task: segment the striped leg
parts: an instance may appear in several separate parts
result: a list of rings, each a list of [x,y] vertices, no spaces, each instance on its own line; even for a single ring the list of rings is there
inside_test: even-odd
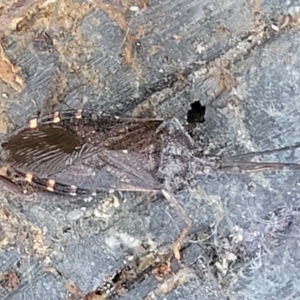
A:
[[[31,173],[27,173],[17,169],[9,167],[7,167],[5,175],[0,175],[0,181],[2,185],[11,191],[21,194],[29,195],[39,191],[43,191],[52,192],[57,194],[73,196],[74,197],[78,195],[89,195],[93,194],[93,191],[75,186],[76,185],[68,185],[61,183],[57,182],[50,178],[42,178],[35,175]]]

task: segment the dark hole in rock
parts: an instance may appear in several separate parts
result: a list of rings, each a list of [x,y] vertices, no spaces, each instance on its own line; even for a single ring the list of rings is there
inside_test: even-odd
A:
[[[205,120],[205,115],[206,107],[201,105],[202,104],[198,101],[191,103],[191,108],[187,113],[187,119],[188,123],[203,123]]]

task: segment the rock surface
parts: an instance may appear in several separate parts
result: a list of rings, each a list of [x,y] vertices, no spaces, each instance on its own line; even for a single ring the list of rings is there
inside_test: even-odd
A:
[[[1,6],[0,24],[5,24],[0,30],[1,41],[0,62],[0,140],[4,140],[9,133],[27,122],[30,117],[39,113],[48,113],[54,109],[85,108],[104,111],[121,116],[156,115],[167,119],[175,116],[184,124],[192,104],[199,102],[206,107],[205,123],[192,125],[191,134],[199,145],[205,145],[205,152],[213,154],[234,155],[253,151],[260,151],[293,145],[300,141],[299,102],[300,55],[299,10],[298,2],[227,0],[200,1],[194,0],[159,1],[135,0],[87,2],[81,1],[40,1],[26,0]],[[272,172],[226,173],[217,172],[198,176],[174,196],[185,206],[193,222],[191,234],[182,252],[183,266],[178,266],[172,259],[171,270],[159,280],[153,268],[141,282],[135,281],[131,287],[120,291],[113,299],[243,299],[300,298],[299,283],[299,205],[300,173],[296,169]],[[0,299],[83,299],[105,299],[93,292],[108,278],[138,256],[143,263],[146,258],[144,252],[165,245],[167,253],[171,253],[170,246],[182,229],[182,222],[163,197],[140,193],[119,193],[99,195],[92,201],[40,193],[32,200],[0,188]],[[287,151],[260,157],[262,161],[300,162],[300,150]]]

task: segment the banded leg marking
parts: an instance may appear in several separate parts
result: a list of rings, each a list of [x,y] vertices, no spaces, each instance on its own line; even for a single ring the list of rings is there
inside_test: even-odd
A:
[[[107,115],[100,111],[101,112],[95,113],[94,111],[90,110],[85,110],[79,109],[77,110],[76,110],[57,111],[51,114],[43,116],[42,117],[33,119],[29,121],[29,125],[28,127],[33,129],[37,128],[38,125],[45,125],[58,124],[64,121],[81,120],[92,120],[96,121],[99,118],[108,117],[112,117],[108,115]]]
[[[39,188],[41,188],[47,191],[59,194],[66,195],[74,196],[82,195],[93,194],[93,191],[89,190],[90,189],[79,188],[75,185],[69,185],[58,182],[53,179],[49,178],[42,178],[38,177],[31,173],[26,173],[16,169],[14,169],[14,172],[21,177],[28,183]]]

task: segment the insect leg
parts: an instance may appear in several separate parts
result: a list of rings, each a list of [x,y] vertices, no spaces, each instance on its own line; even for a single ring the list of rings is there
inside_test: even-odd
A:
[[[58,194],[74,196],[80,195],[93,194],[95,192],[89,189],[80,188],[74,185],[70,185],[61,183],[54,180],[55,179],[39,177],[31,173],[26,173],[21,171],[17,169],[14,169],[15,173],[20,176],[29,184],[33,187],[44,190],[49,192],[53,192]]]
[[[183,229],[179,237],[176,241],[173,248],[174,255],[177,260],[180,260],[180,250],[185,241],[186,238],[191,228],[192,224],[192,222],[183,206],[181,205],[171,193],[164,189],[160,190],[164,196],[179,217],[183,220],[185,224]]]
[[[8,190],[20,195],[23,194],[24,194],[24,189],[19,185],[13,182],[13,181],[6,177],[2,175],[0,175],[1,188],[2,186],[8,189]]]

